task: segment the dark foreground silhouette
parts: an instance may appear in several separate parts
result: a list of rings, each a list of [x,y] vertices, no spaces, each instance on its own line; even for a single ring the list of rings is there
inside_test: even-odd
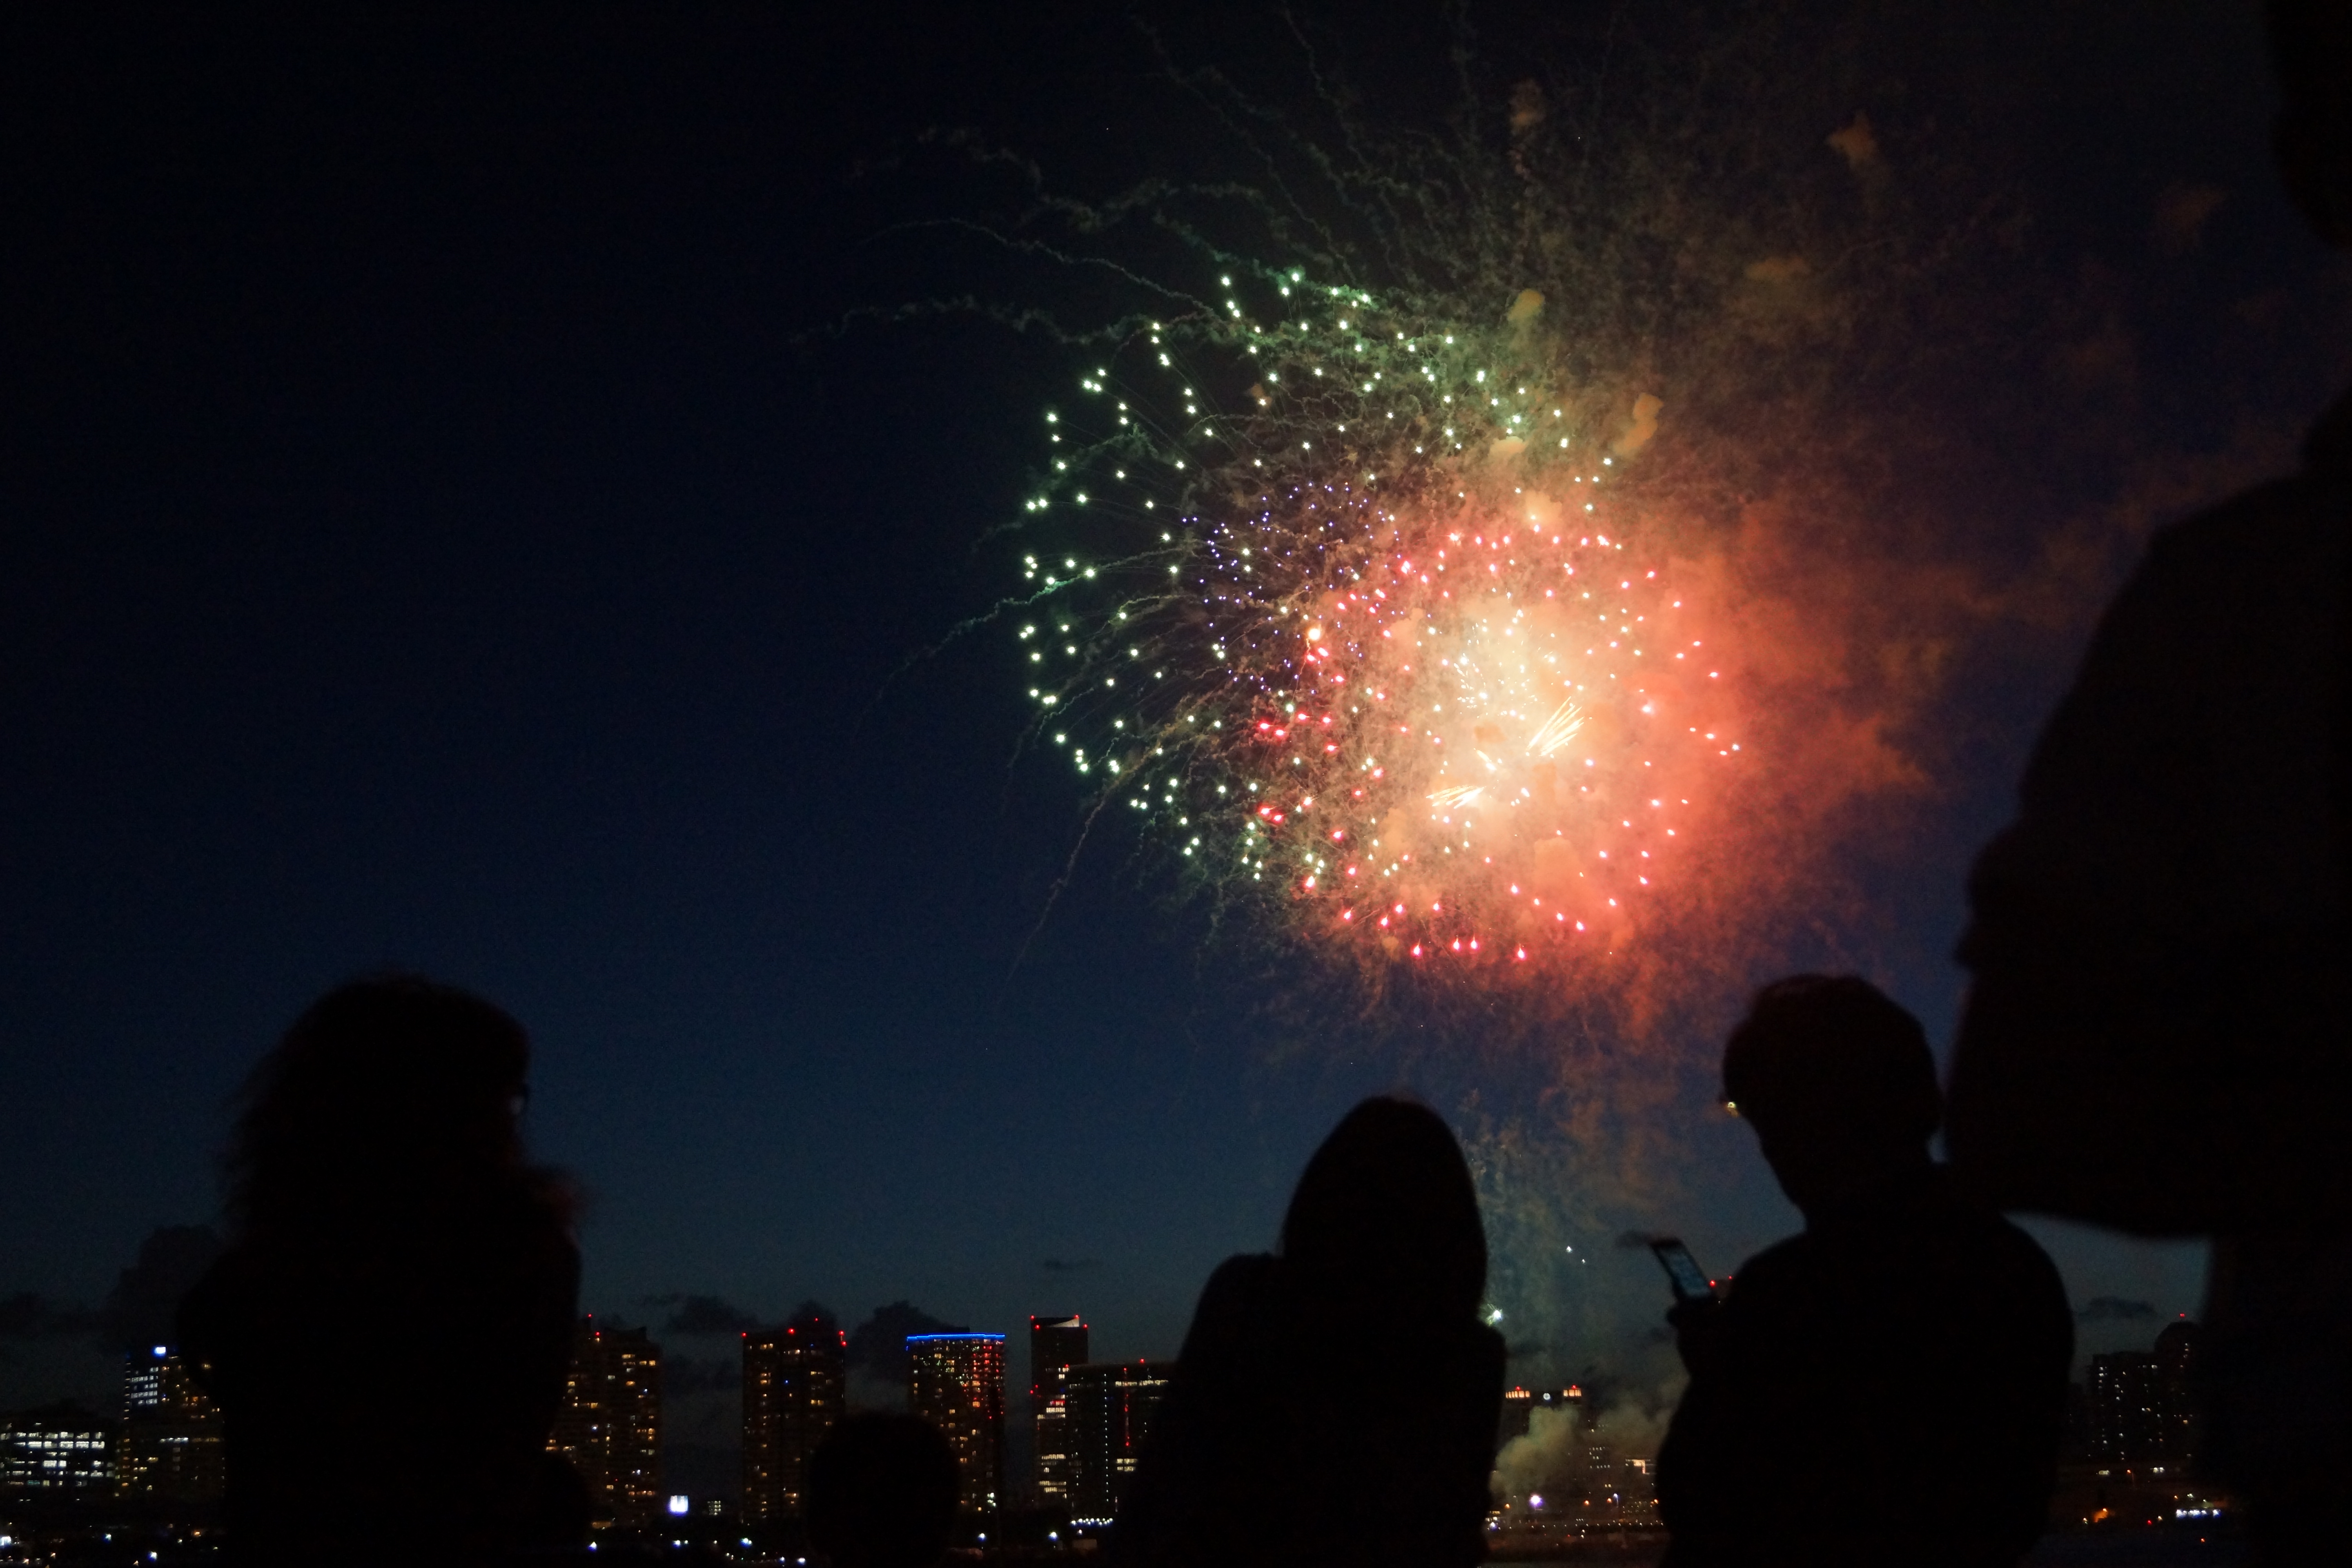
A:
[[[807,1525],[811,1544],[835,1568],[929,1568],[943,1557],[952,1537],[960,1495],[958,1463],[946,1437],[934,1426],[912,1415],[864,1413],[845,1417],[810,1458]]]
[[[1228,1258],[1207,1283],[1109,1546],[1115,1563],[1190,1568],[1202,1564],[1442,1568],[1480,1561],[1504,1373],[1504,1344],[1478,1318],[1487,1256],[1472,1181],[1450,1130],[1425,1107],[1382,1097],[1358,1105],[1309,1161],[1284,1221],[1281,1254]]]
[[[1960,954],[1975,974],[1954,1061],[1950,1144],[1956,1173],[1997,1203],[2153,1234],[2215,1237],[2207,1366],[2210,1451],[2239,1498],[2264,1563],[2323,1562],[2342,1549],[2342,1502],[2352,1468],[2352,1184],[2343,1151],[2352,1096],[2352,396],[2345,397],[2310,432],[2302,471],[2163,531],[2104,618],[2079,674],[2042,735],[2022,784],[2019,818],[1983,853],[1971,883],[1973,919]],[[2352,250],[2352,7],[2340,0],[2273,0],[2268,9],[2284,101],[2274,140],[2284,183],[2323,241]]]
[[[228,1163],[232,1247],[180,1308],[182,1342],[223,1410],[230,1548],[240,1563],[478,1563],[585,1536],[586,1496],[546,1446],[566,1379],[579,1268],[563,1185],[525,1163],[515,1116],[526,1086],[528,1040],[514,1020],[481,999],[412,977],[349,984],[319,1000],[254,1072]]]
[[[2043,1531],[2053,1482],[2073,1346],[2073,1318],[2057,1271],[2033,1241],[1990,1208],[1959,1196],[1927,1152],[1941,1111],[1932,1058],[1917,1021],[1860,979],[1801,976],[1767,986],[1729,1042],[1724,1063],[1725,1094],[1752,1128],[1780,1184],[1806,1217],[1806,1231],[1749,1259],[1717,1301],[1686,1304],[1673,1314],[1692,1378],[1659,1457],[1659,1495],[1672,1568],[2014,1564]],[[1840,1478],[1825,1501],[1823,1474]]]

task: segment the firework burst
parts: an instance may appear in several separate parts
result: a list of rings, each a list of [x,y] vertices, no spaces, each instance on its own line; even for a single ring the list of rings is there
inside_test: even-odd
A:
[[[1023,561],[1032,614],[1016,630],[1040,731],[1101,799],[1133,811],[1186,872],[1325,946],[1372,963],[1547,966],[1609,954],[1665,921],[1748,761],[1723,647],[1710,634],[1704,571],[1676,558],[1620,481],[1657,425],[1659,401],[1577,384],[1529,290],[1486,327],[1291,271],[1221,276],[1222,294],[1183,315],[1141,322],[1078,381],[1078,397],[1045,412],[1051,477],[1024,504],[1067,543]]]

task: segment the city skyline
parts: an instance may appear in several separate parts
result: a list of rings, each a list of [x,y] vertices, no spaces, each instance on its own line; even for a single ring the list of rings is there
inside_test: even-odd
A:
[[[687,1512],[752,1530],[796,1530],[805,1500],[789,1490],[793,1472],[847,1411],[839,1368],[847,1336],[824,1318],[740,1334],[746,1373],[764,1366],[774,1377],[744,1384],[742,1485],[684,1491],[665,1482],[661,1456],[664,1348],[644,1330],[582,1321],[551,1448],[574,1466],[587,1484],[600,1531],[656,1531]],[[1025,1477],[1011,1472],[1003,1441],[1012,1390],[1002,1334],[908,1334],[907,1408],[941,1426],[957,1454],[973,1521],[1025,1513],[1096,1530],[1112,1523],[1159,1407],[1180,1369],[1175,1363],[1063,1363],[1071,1463],[1065,1494],[1046,1490],[1037,1452]],[[210,1523],[222,1496],[220,1416],[183,1357],[161,1345],[124,1354],[113,1414],[67,1403],[0,1414],[0,1500],[129,1500],[172,1517]],[[2222,1506],[2200,1464],[2204,1436],[2191,1391],[2201,1326],[2185,1317],[2165,1324],[2134,1348],[2091,1354],[2072,1386],[2056,1518],[2074,1508]],[[1496,1428],[1496,1503],[1500,1529],[1542,1529],[1571,1506],[1624,1523],[1651,1523],[1654,1425],[1620,1420],[1630,1406],[1591,1403],[1581,1387],[1532,1388],[1507,1388]],[[1084,1322],[1078,1313],[1031,1319],[1049,1331]],[[808,1346],[793,1342],[816,1327],[825,1331]]]

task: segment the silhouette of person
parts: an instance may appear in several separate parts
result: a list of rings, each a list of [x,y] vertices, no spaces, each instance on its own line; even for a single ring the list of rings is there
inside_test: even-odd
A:
[[[1807,1228],[1748,1260],[1717,1300],[1684,1304],[1670,1314],[1691,1379],[1658,1457],[1658,1492],[1672,1566],[1993,1565],[2015,1563],[2045,1529],[2073,1352],[2073,1315],[2055,1268],[2033,1241],[1990,1209],[1959,1196],[1927,1150],[1942,1112],[1932,1056],[1917,1020],[1862,979],[1804,974],[1766,986],[1729,1039],[1722,1066],[1726,1098],[1755,1131],[1762,1153]]]
[[[579,1485],[548,1452],[550,1430],[566,1384],[579,1268],[564,1183],[526,1163],[516,1120],[526,1086],[528,1039],[515,1020],[480,998],[408,975],[348,983],[318,999],[252,1074],[226,1163],[231,1247],[180,1306],[180,1338],[223,1411],[230,1548],[242,1563],[496,1561],[528,1544],[551,1544],[586,1517]]]
[[[2334,1555],[2345,1477],[2352,1472],[2352,1187],[2342,1153],[2352,1079],[2352,395],[2344,396],[2308,434],[2301,470],[2162,531],[2101,622],[2077,677],[2042,733],[2021,786],[2019,816],[1982,854],[1971,880],[1972,920],[1959,953],[1974,975],[1954,1058],[1948,1141],[1956,1175],[2005,1208],[2039,1210],[2151,1235],[2215,1236],[2206,1375],[2212,1450],[2267,1561],[2299,1563]],[[2352,250],[2352,9],[2338,0],[2270,0],[2269,26],[2283,100],[2273,143],[2286,190],[2324,242]]]
[[[1473,1183],[1451,1130],[1425,1106],[1375,1097],[1351,1110],[1310,1160],[1286,1212],[1279,1254],[1230,1258],[1209,1279],[1108,1543],[1113,1562],[1160,1568],[1205,1564],[1443,1568],[1481,1561],[1506,1355],[1501,1338],[1478,1320],[1487,1257]]]
[[[956,1459],[946,1436],[933,1426],[912,1415],[862,1412],[844,1418],[810,1458],[806,1521],[811,1544],[836,1568],[930,1568],[944,1556],[952,1537],[960,1500],[960,1478]]]

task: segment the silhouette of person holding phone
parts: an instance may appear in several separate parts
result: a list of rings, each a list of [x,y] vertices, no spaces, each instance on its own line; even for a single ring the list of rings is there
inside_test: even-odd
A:
[[[1917,1020],[1860,978],[1802,975],[1765,986],[1726,1047],[1723,1088],[1807,1228],[1748,1261],[1719,1296],[1693,1294],[1670,1313],[1691,1378],[1659,1456],[1659,1507],[1671,1533],[1669,1568],[1894,1564],[1981,1568],[2015,1563],[2046,1527],[2073,1351],[2073,1317],[2057,1271],[2034,1242],[1991,1210],[1959,1196],[1927,1152],[1942,1111],[1932,1056]]]
[[[527,1163],[516,1121],[527,1083],[528,1040],[516,1021],[481,998],[418,978],[394,975],[343,984],[315,1002],[252,1074],[227,1163],[231,1247],[180,1307],[181,1342],[223,1410],[230,1552],[242,1564],[501,1562],[526,1546],[556,1544],[586,1517],[579,1483],[548,1452],[549,1433],[566,1384],[580,1260],[570,1233],[571,1195],[560,1177]]]

